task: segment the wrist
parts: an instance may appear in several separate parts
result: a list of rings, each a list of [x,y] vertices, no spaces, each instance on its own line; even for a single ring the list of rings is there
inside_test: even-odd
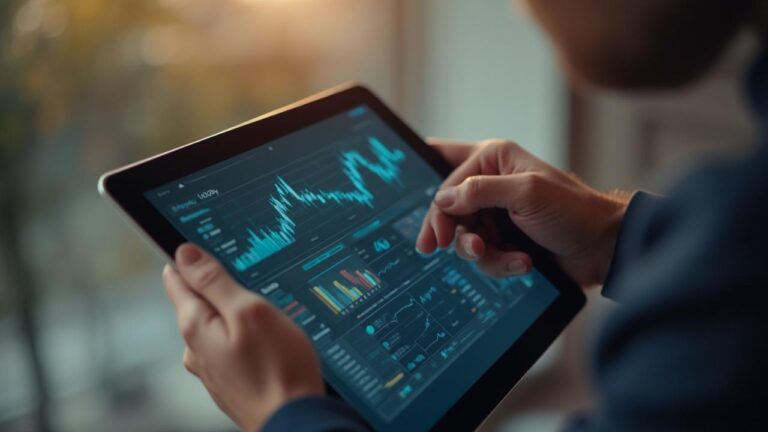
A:
[[[612,262],[616,245],[622,222],[626,213],[627,208],[632,195],[626,191],[615,190],[603,195],[606,201],[606,210],[599,236],[598,246],[594,255],[595,263],[596,285],[602,285],[605,281]]]

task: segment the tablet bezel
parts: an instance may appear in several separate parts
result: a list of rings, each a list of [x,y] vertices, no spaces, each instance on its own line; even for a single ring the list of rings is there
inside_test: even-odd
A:
[[[426,143],[366,87],[351,84],[332,89],[203,139],[105,174],[99,179],[99,191],[114,202],[155,245],[172,261],[175,249],[186,240],[144,196],[145,192],[272,141],[290,133],[363,104],[375,111],[406,143],[443,176],[447,176],[452,169],[442,156]],[[481,377],[447,412],[431,429],[436,430],[463,430],[477,427],[513,387],[573,318],[586,302],[580,287],[562,271],[550,254],[532,241],[515,227],[510,227],[505,236],[531,255],[537,268],[558,290],[560,295]],[[328,389],[336,393],[332,386],[326,381]]]

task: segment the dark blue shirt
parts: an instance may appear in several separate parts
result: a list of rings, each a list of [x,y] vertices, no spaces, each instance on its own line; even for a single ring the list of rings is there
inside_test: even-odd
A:
[[[702,167],[683,180],[663,200],[643,193],[634,196],[623,222],[610,272],[602,294],[623,304],[603,324],[592,360],[597,399],[596,410],[571,423],[572,431],[768,430],[762,409],[768,401],[768,249],[768,141],[765,136],[768,123],[768,56],[764,53],[753,66],[747,79],[750,97],[763,129],[763,139],[752,153],[739,160],[728,160]]]
[[[592,372],[598,401],[594,410],[574,419],[567,429],[575,431],[768,430],[763,411],[768,400],[768,259],[768,137],[746,159],[709,164],[691,174],[662,199],[640,192],[633,197],[623,221],[611,269],[602,294],[623,304],[608,317],[596,341]],[[366,426],[344,402],[328,398],[305,398],[286,404],[266,423],[264,431],[367,431]],[[747,80],[750,98],[767,137],[768,121],[768,56],[765,52],[755,63]]]

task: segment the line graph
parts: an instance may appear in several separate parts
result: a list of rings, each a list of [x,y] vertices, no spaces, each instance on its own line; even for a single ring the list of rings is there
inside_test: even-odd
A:
[[[366,183],[362,170],[367,171],[377,177],[387,185],[401,185],[400,174],[400,165],[406,156],[401,150],[387,148],[378,138],[368,137],[369,148],[377,161],[369,161],[363,154],[356,150],[347,150],[340,154],[341,171],[351,184],[351,190],[311,190],[307,188],[296,188],[278,175],[274,184],[274,192],[267,201],[275,213],[275,226],[264,226],[255,229],[247,228],[247,236],[248,247],[231,262],[236,271],[243,272],[296,242],[296,223],[290,215],[292,209],[298,205],[309,207],[332,204],[336,205],[355,204],[372,208],[375,197]]]
[[[384,266],[378,273],[379,276],[382,276],[393,269],[399,264],[400,264],[401,260],[400,258],[396,258],[396,259],[385,264]]]
[[[405,357],[413,357],[409,354],[415,349],[422,354],[427,351],[422,351],[425,345],[430,346],[435,336],[433,336],[434,331],[429,331],[433,326],[432,318],[427,315],[423,320],[419,319],[415,320],[407,325],[390,332],[383,338],[380,341],[383,347],[389,351],[392,356],[398,360],[405,361],[409,364],[413,359],[406,360]],[[444,335],[440,337],[445,337],[444,332],[437,330]]]
[[[444,332],[440,331],[438,332],[437,332],[434,338],[428,345],[424,347],[425,351],[429,352],[433,345],[437,343],[442,339],[446,338],[447,334]]]
[[[369,324],[364,327],[367,334],[372,335],[384,331],[394,324],[402,324],[408,322],[416,316],[421,313],[421,309],[412,309],[417,303],[409,296],[401,296],[398,300],[394,301],[384,308],[377,317],[371,320]]]

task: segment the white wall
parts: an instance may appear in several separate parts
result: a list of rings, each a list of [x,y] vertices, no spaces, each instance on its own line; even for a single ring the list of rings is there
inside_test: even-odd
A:
[[[407,38],[406,50],[407,66],[405,70],[405,114],[421,134],[466,139],[497,137],[514,139],[545,159],[561,166],[565,164],[565,93],[551,49],[544,36],[515,3],[507,0],[466,1],[462,0],[427,0],[408,7],[407,30],[412,33]]]

